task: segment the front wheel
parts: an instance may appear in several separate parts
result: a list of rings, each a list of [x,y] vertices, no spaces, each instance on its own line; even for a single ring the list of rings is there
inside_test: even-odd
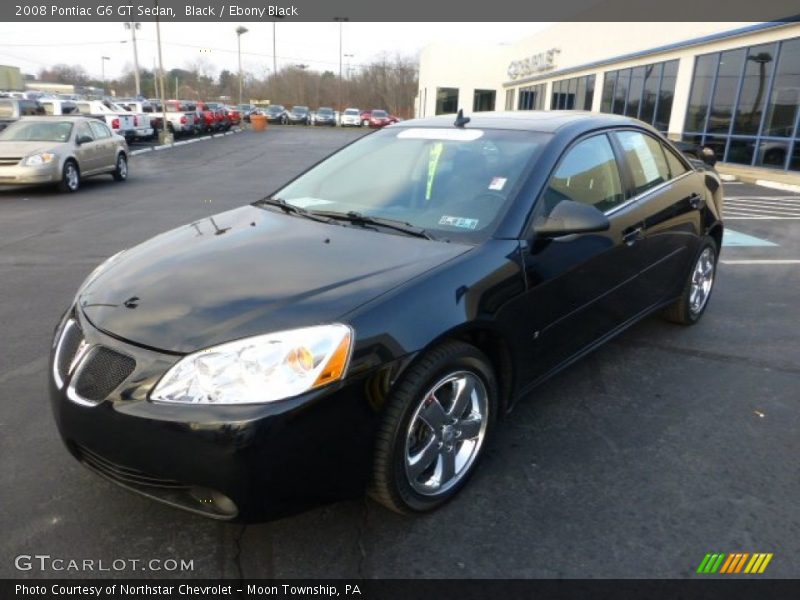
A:
[[[80,188],[80,172],[76,163],[72,160],[68,160],[64,165],[62,172],[62,177],[58,186],[59,192],[70,193],[74,193]]]
[[[112,174],[115,181],[121,182],[126,180],[128,176],[128,165],[126,156],[123,154],[121,152],[117,158],[116,167]]]
[[[663,317],[670,322],[685,325],[692,325],[698,322],[706,310],[715,280],[718,252],[717,244],[713,238],[705,237],[701,245],[700,250],[692,266],[680,298],[664,310]]]
[[[494,424],[498,407],[498,388],[494,374],[486,356],[472,345],[454,341],[437,347],[426,353],[409,369],[390,396],[377,437],[372,480],[369,491],[370,496],[391,510],[401,513],[430,511],[451,499],[466,483],[478,464]]]

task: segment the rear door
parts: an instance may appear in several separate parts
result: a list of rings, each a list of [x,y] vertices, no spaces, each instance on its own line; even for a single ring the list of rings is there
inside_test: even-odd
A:
[[[97,169],[109,169],[115,167],[116,161],[116,150],[117,146],[107,125],[99,121],[90,123],[92,130],[96,140],[97,152]]]
[[[641,312],[646,304],[637,291],[640,266],[639,252],[640,232],[644,216],[636,202],[628,196],[609,134],[601,133],[578,140],[564,155],[551,177],[545,191],[535,207],[535,219],[546,217],[561,200],[572,200],[594,206],[608,216],[610,229],[604,232],[570,235],[552,239],[536,239],[526,252],[525,265],[529,289],[528,293],[529,331],[534,336],[536,350],[532,361],[534,379],[571,359]]]
[[[644,130],[618,130],[614,135],[621,152],[631,188],[630,192],[643,216],[640,247],[642,264],[641,293],[652,306],[679,293],[690,261],[698,244],[701,227],[701,209],[705,203],[703,176],[691,169],[658,138]]]

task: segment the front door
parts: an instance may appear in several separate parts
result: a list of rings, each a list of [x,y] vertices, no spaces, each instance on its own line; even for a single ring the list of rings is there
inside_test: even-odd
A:
[[[76,154],[79,164],[81,174],[90,174],[98,169],[99,161],[99,151],[98,144],[88,122],[79,122],[77,127],[75,140],[83,139],[83,143],[76,146]]]
[[[645,306],[637,287],[641,263],[639,255],[643,214],[640,206],[629,200],[609,136],[603,133],[580,140],[568,150],[551,177],[546,190],[536,205],[536,219],[545,216],[562,200],[571,200],[592,205],[605,213],[610,220],[610,229],[604,232],[570,235],[552,239],[536,239],[526,251],[525,264],[528,287],[529,332],[534,338],[532,381],[571,359],[640,312]]]

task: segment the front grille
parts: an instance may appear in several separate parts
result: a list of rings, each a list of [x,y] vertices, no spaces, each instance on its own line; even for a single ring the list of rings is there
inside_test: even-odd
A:
[[[22,159],[22,157],[0,157],[0,166],[13,166],[18,164]]]
[[[78,458],[85,464],[102,475],[117,482],[130,485],[174,489],[188,489],[190,486],[175,480],[157,477],[132,468],[119,465],[103,457],[80,445],[76,445]]]
[[[96,402],[102,401],[132,373],[136,365],[134,359],[103,346],[99,346],[92,350],[77,374],[77,381],[74,386],[76,394],[84,399]]]
[[[59,348],[57,358],[57,369],[62,381],[66,380],[70,365],[83,338],[83,334],[77,321],[70,319],[66,324],[62,333],[62,337],[59,343]]]

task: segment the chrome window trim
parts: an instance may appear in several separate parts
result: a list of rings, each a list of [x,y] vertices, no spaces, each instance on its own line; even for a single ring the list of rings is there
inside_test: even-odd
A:
[[[668,186],[669,186],[694,172],[692,171],[686,171],[677,177],[664,182],[639,194],[616,206],[603,213],[607,216],[609,216],[626,207],[633,203],[637,202],[647,196],[666,188]]]

